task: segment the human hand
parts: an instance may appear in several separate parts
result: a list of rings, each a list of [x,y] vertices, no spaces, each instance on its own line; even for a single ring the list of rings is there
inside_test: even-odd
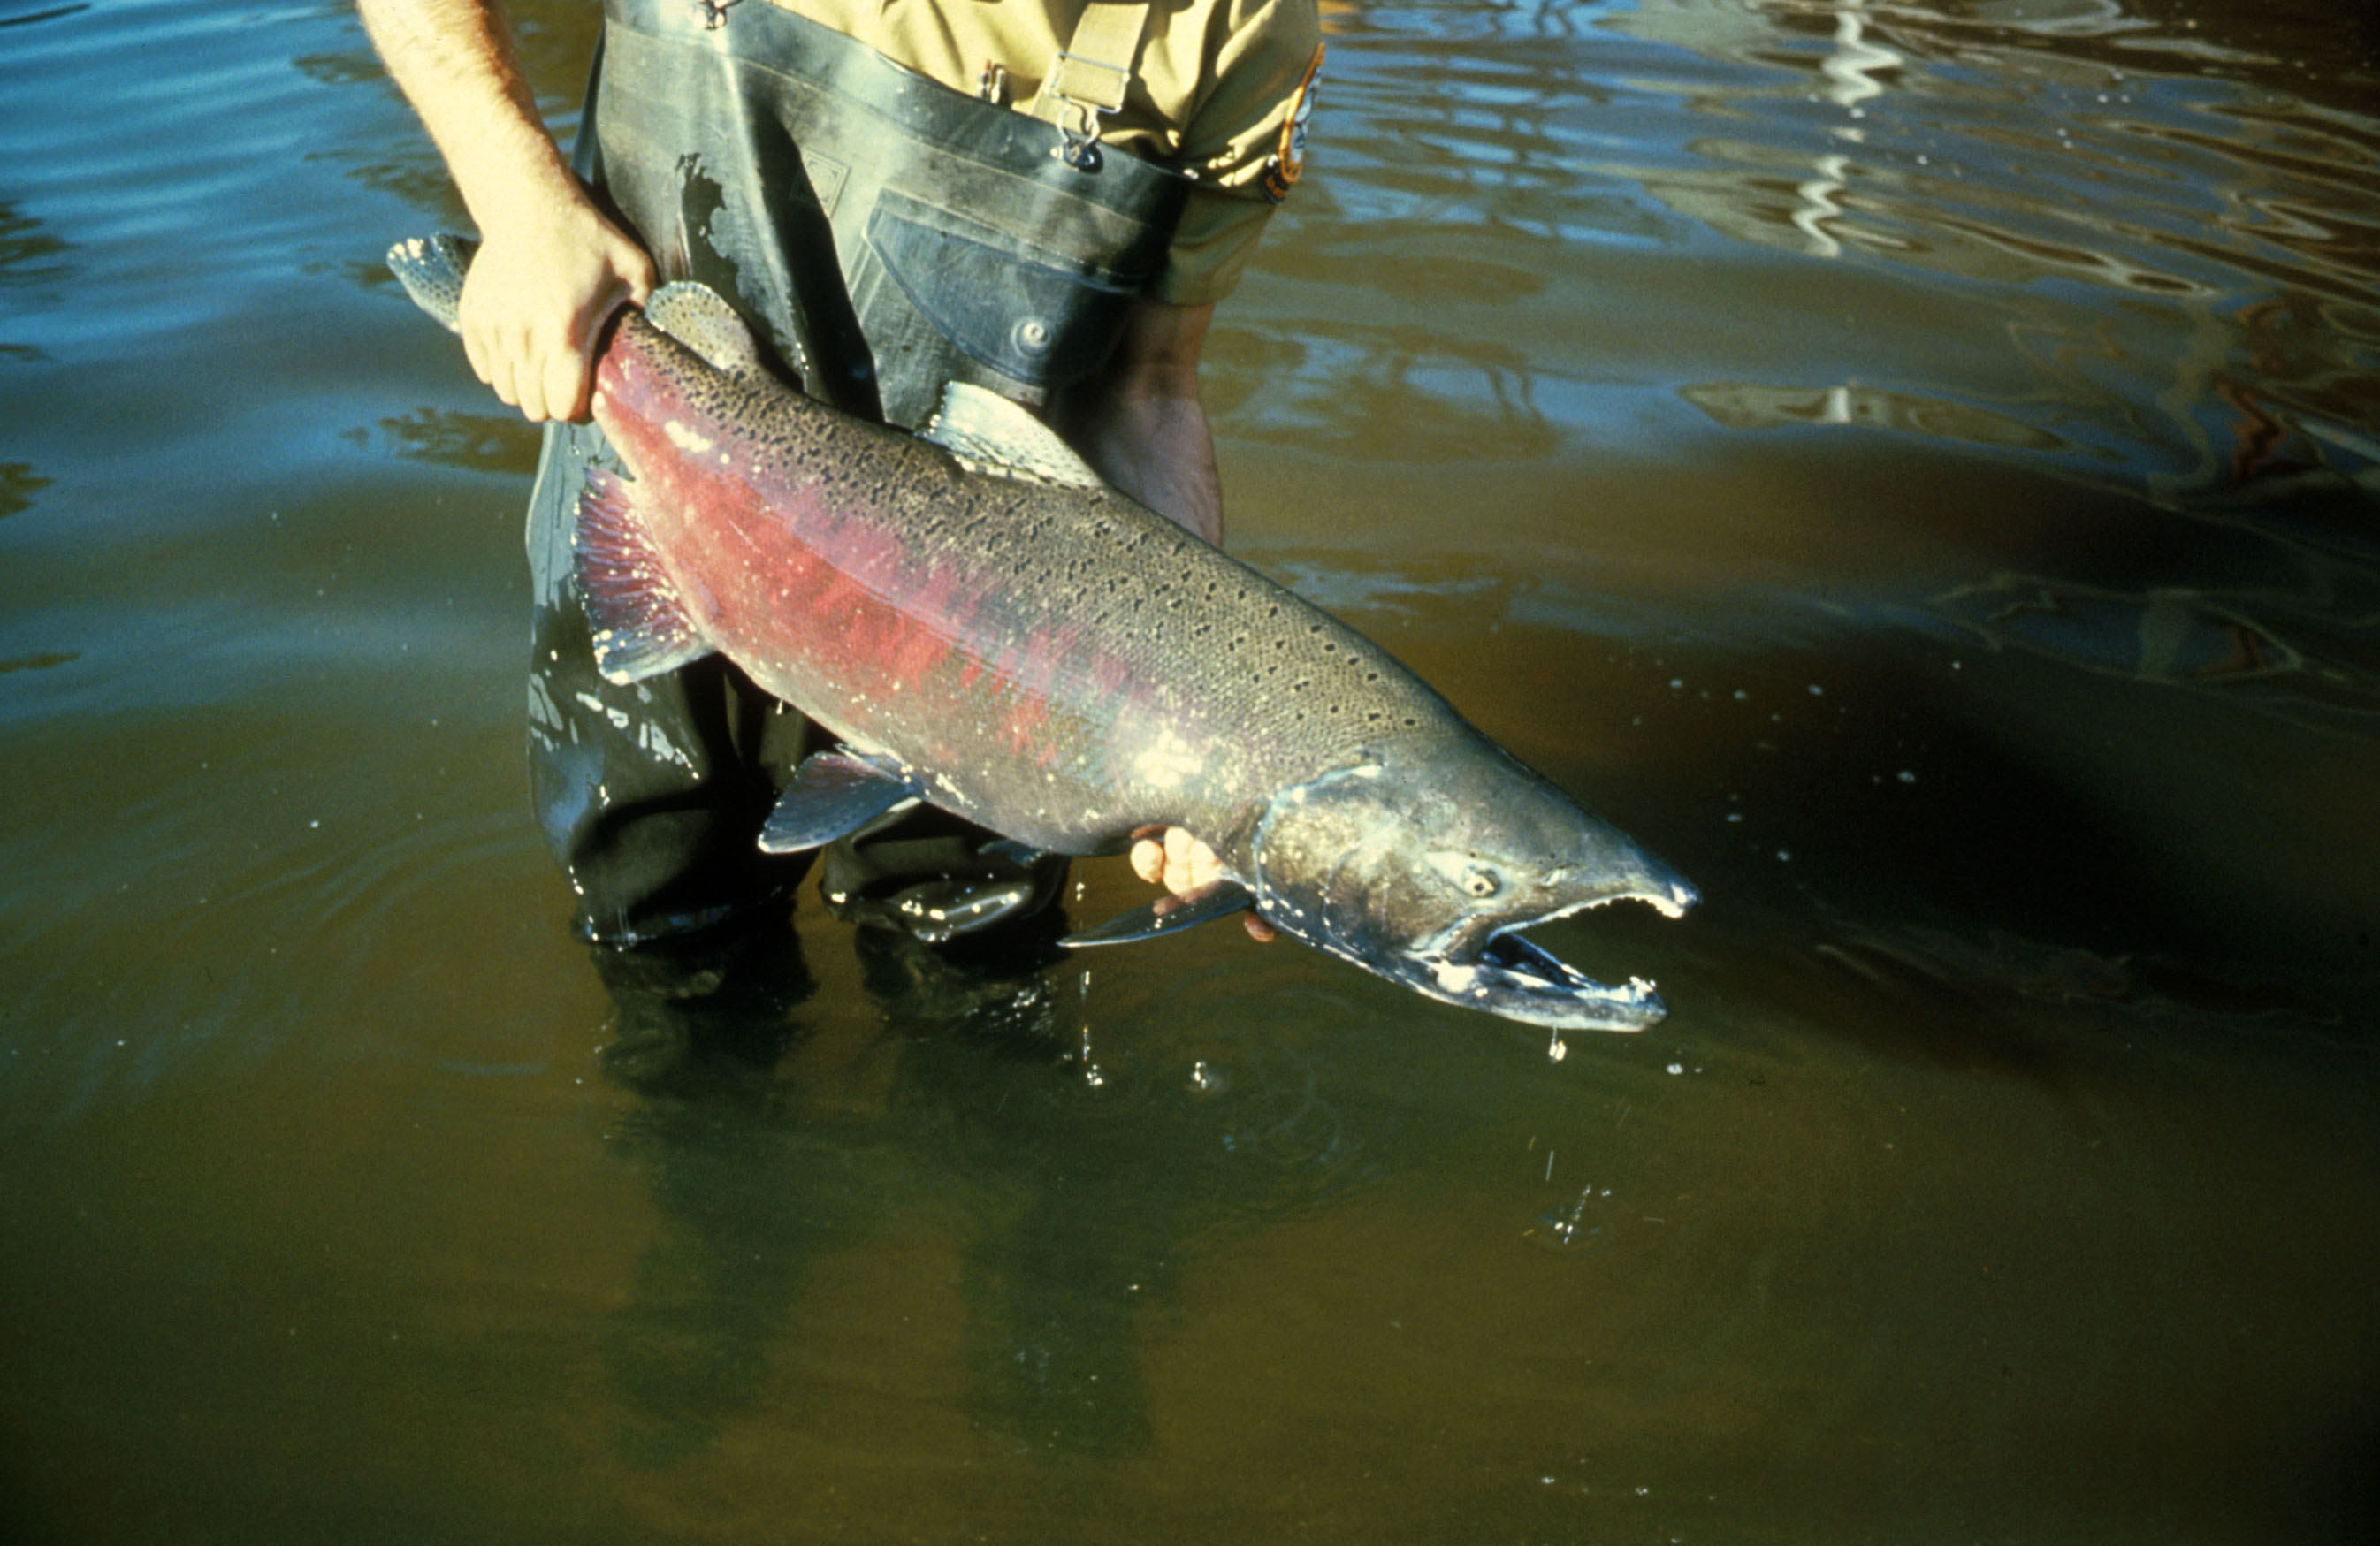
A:
[[[1221,864],[1210,846],[1184,828],[1172,827],[1137,833],[1129,855],[1134,871],[1145,881],[1162,886],[1178,897],[1221,878]],[[1243,916],[1249,936],[1261,943],[1274,939],[1278,932],[1251,911]]]
[[[470,267],[460,301],[459,320],[467,356],[479,378],[531,422],[557,419],[585,421],[590,410],[595,346],[612,313],[624,304],[643,304],[658,279],[651,259],[574,186],[557,208],[520,211],[502,224],[482,232],[482,244]]]

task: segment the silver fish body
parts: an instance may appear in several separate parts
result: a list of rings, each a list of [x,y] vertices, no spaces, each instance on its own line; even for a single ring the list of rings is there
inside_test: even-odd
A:
[[[1532,924],[1627,898],[1677,916],[1696,900],[1689,885],[1494,744],[1378,646],[1281,586],[1105,486],[1021,407],[956,388],[925,439],[854,419],[790,390],[762,368],[740,321],[708,290],[675,284],[617,320],[599,361],[594,410],[625,472],[590,477],[577,532],[577,574],[605,674],[627,682],[719,650],[842,740],[844,751],[804,766],[762,840],[774,848],[820,843],[910,799],[933,803],[1038,851],[1079,854],[1116,852],[1150,827],[1184,827],[1215,848],[1225,878],[1187,906],[1176,898],[1076,942],[1137,938],[1248,905],[1283,932],[1429,996],[1557,1030],[1641,1030],[1665,1012],[1645,983],[1606,988],[1519,937]],[[390,260],[425,308],[451,323],[467,253],[443,238],[399,245]]]

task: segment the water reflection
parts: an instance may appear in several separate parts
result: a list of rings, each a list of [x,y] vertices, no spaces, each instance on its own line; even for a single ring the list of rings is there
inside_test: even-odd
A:
[[[1103,1051],[1092,1045],[1088,978],[1050,948],[1064,918],[1047,916],[1007,938],[929,948],[892,929],[822,927],[827,948],[854,950],[866,1008],[819,1009],[802,942],[783,917],[677,948],[595,956],[615,1009],[602,1067],[640,1103],[616,1124],[617,1151],[648,1178],[663,1226],[639,1257],[627,1303],[607,1320],[601,1341],[632,1420],[619,1443],[638,1465],[666,1467],[705,1449],[770,1385],[770,1368],[790,1365],[830,1388],[854,1379],[833,1323],[813,1308],[858,1290],[884,1255],[951,1274],[957,1321],[930,1335],[954,1335],[965,1383],[955,1401],[993,1453],[1111,1460],[1145,1453],[1153,1440],[1144,1368],[1149,1339],[1174,1320],[1178,1263],[1213,1244],[1216,1229],[1342,1193],[1362,1176],[1361,1143],[1322,1093],[1316,1068],[1276,1046],[1152,1067],[1130,1037]]]
[[[1456,340],[1390,329],[1335,329],[1333,335],[1278,344],[1269,352],[1276,367],[1301,384],[1299,389],[1269,393],[1263,427],[1250,438],[1315,448],[1354,449],[1372,443],[1384,422],[1401,423],[1400,454],[1422,461],[1543,456],[1560,445],[1560,434],[1539,398],[1554,385],[1521,352],[1487,340]],[[1415,402],[1433,404],[1437,410],[1420,417],[1411,413]]]
[[[2253,601],[2190,588],[2160,587],[2119,592],[2037,575],[2001,574],[1986,583],[1959,587],[1937,599],[1938,611],[1994,645],[2031,650],[2087,670],[2163,686],[2224,689],[2272,712],[2317,723],[2343,713],[2364,719],[2380,711],[2380,682],[2368,664],[2337,655],[2310,655],[2275,626],[2244,609]],[[2320,622],[2350,635],[2366,630],[2367,620],[2332,615]],[[2305,614],[2306,608],[2267,597],[2265,603]]]
[[[404,415],[380,418],[371,429],[355,429],[344,432],[349,442],[385,454],[471,471],[492,473],[515,470],[536,454],[539,435],[516,415],[468,412],[421,407]]]
[[[41,7],[0,18],[0,28],[12,27],[54,20],[89,9],[88,0],[75,0],[73,3]]]
[[[31,507],[38,493],[50,485],[51,479],[37,474],[30,464],[19,462],[0,463],[0,519],[15,514]]]
[[[635,952],[595,950],[592,960],[616,1008],[610,1039],[601,1056],[607,1074],[644,1097],[644,1106],[621,1123],[618,1141],[649,1178],[664,1230],[637,1262],[628,1302],[604,1324],[605,1359],[637,1423],[620,1441],[629,1458],[645,1467],[669,1465],[713,1441],[722,1424],[747,1407],[764,1384],[768,1350],[784,1335],[821,1236],[856,1235],[850,1207],[835,1208],[837,1170],[826,1146],[785,1125],[774,1069],[805,1033],[794,1012],[816,992],[790,921],[778,916],[718,936]]]
[[[2119,1007],[2146,1022],[2175,1017],[2250,1021],[2267,1019],[2278,1028],[2340,1025],[2345,1017],[2339,1007],[2294,984],[2274,979],[2231,982],[2202,972],[2184,961],[2149,960],[2035,941],[1997,929],[1978,937],[1921,925],[1874,926],[1845,924],[1836,937],[1815,949],[1887,992],[1919,983],[1948,991],[1970,1005],[1985,1005],[2010,993],[2054,1005],[2083,1003]]]
[[[1683,388],[1682,394],[1728,428],[1747,429],[1796,425],[1862,426],[1978,445],[2054,452],[2069,450],[2069,442],[2012,416],[1950,401],[1851,383],[1817,389],[1767,387],[1745,383],[1717,383]]]
[[[18,200],[0,199],[0,286],[52,284],[65,278],[69,271],[60,260],[70,246],[36,218],[22,212]]]
[[[2018,455],[2046,455],[2177,503],[2271,474],[2318,471],[2358,489],[2375,479],[2369,385],[2380,340],[2380,126],[2370,92],[2303,67],[2338,48],[2317,21],[2274,19],[2253,46],[2224,46],[2191,16],[2098,0],[2034,5],[1875,5],[1864,0],[1655,0],[1641,6],[1366,6],[1336,21],[1351,81],[1334,83],[1317,244],[1390,316],[1427,314],[1436,350],[1500,348],[1492,372],[1460,378],[1402,368],[1390,332],[1301,342],[1321,323],[1286,315],[1257,432],[1327,434],[1393,456],[1439,422],[1473,434],[1480,460],[1645,439],[1645,424],[1615,425],[1603,384],[1724,362],[1678,386],[1739,430],[1821,395],[1852,420],[1923,435],[1951,433]],[[1690,257],[1730,270],[1730,244],[1803,260],[1809,272],[1763,271],[1774,314],[1724,333],[1742,304],[1725,292],[1681,297],[1629,265]],[[1450,232],[1476,225],[1536,238],[1534,289],[1432,260]],[[1833,380],[1759,370],[1774,356],[1845,358]],[[1342,383],[1395,379],[1402,404],[1348,399]],[[1524,438],[1479,412],[1521,404],[1540,428]]]

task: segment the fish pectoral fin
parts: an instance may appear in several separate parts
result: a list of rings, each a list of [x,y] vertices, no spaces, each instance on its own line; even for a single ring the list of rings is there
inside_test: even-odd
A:
[[[1107,483],[1050,428],[1022,405],[990,390],[970,383],[947,382],[938,410],[919,435],[976,470],[988,475],[1082,489],[1105,489]]]
[[[1218,880],[1182,895],[1161,897],[1146,908],[1132,910],[1095,927],[1064,936],[1058,943],[1062,947],[1078,948],[1134,942],[1172,934],[1244,911],[1254,905],[1253,892],[1236,881]]]
[[[792,852],[820,847],[857,831],[880,817],[920,803],[924,791],[900,773],[864,757],[843,751],[814,754],[804,761],[762,828],[758,846],[771,853]]]
[[[610,682],[625,685],[678,668],[710,653],[711,646],[682,605],[677,593],[647,540],[638,506],[639,486],[600,465],[589,468],[573,540],[576,574],[592,631],[593,652],[599,670]]]

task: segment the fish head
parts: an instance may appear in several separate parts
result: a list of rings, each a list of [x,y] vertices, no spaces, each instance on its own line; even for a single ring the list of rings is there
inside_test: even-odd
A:
[[[1666,1008],[1642,978],[1610,987],[1571,967],[1521,935],[1535,924],[1621,900],[1640,901],[1675,918],[1698,900],[1694,888],[1621,832],[1580,808],[1551,783],[1482,741],[1368,759],[1281,792],[1269,803],[1251,842],[1258,913],[1285,932],[1429,997],[1554,1030],[1637,1031],[1660,1021]]]

